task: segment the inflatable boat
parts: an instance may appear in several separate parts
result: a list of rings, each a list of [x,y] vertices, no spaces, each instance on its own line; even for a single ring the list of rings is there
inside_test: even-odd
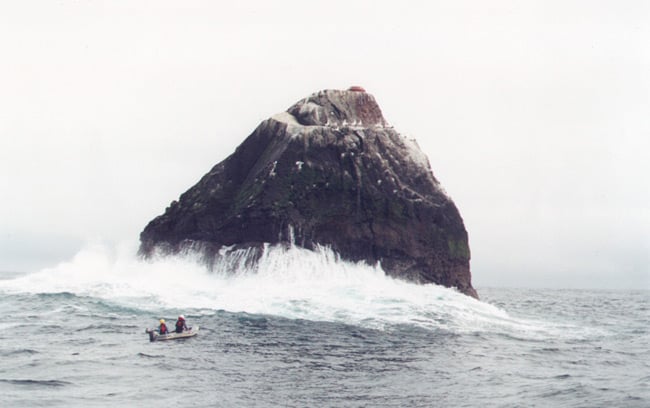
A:
[[[172,340],[187,338],[192,337],[197,335],[199,330],[199,326],[193,326],[186,330],[181,333],[171,332],[162,335],[158,333],[158,331],[154,329],[146,329],[145,332],[149,334],[149,338],[151,342],[155,341]]]

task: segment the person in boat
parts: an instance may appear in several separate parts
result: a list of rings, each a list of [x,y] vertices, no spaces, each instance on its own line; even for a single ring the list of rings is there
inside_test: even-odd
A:
[[[164,319],[160,319],[159,334],[161,335],[168,334],[169,332]]]
[[[183,315],[179,315],[178,319],[176,322],[175,328],[176,326],[176,333],[181,333],[185,330],[189,330],[186,324],[185,319]]]

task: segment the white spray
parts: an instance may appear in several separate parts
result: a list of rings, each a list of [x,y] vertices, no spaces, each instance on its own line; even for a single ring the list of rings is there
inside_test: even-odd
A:
[[[502,310],[449,289],[432,284],[420,285],[387,277],[379,266],[343,261],[331,249],[321,247],[312,252],[298,247],[268,246],[254,271],[247,267],[240,252],[231,252],[210,272],[195,254],[173,257],[163,257],[145,261],[138,258],[133,245],[110,248],[104,245],[92,245],[79,252],[72,260],[30,275],[0,282],[0,293],[54,293],[67,292],[109,300],[126,306],[155,311],[167,308],[192,309],[206,313],[213,313],[219,310],[274,315],[295,319],[339,322],[381,329],[397,324],[406,324],[433,329],[442,329],[460,332],[492,330],[497,326],[502,328],[535,331],[535,325],[511,318]]]

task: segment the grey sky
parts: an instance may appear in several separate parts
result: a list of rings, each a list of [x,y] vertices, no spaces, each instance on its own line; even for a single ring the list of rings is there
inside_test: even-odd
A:
[[[319,2],[287,1],[218,2],[120,1],[4,2],[0,16],[0,174],[0,270],[39,268],[73,255],[86,241],[136,239],[143,226],[243,141],[261,121],[317,90],[362,85],[377,98],[387,120],[403,133],[416,139],[429,158],[435,174],[458,205],[469,232],[475,285],[622,288],[650,288],[650,4],[645,1],[346,1]]]

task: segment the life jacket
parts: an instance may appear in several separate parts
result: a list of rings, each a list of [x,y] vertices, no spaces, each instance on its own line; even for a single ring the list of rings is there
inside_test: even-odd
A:
[[[168,332],[168,330],[166,324],[162,323],[159,328],[159,332],[162,336],[162,334],[167,334]]]
[[[185,321],[180,319],[179,318],[176,322],[176,332],[178,333],[182,333],[184,328],[186,328]]]

